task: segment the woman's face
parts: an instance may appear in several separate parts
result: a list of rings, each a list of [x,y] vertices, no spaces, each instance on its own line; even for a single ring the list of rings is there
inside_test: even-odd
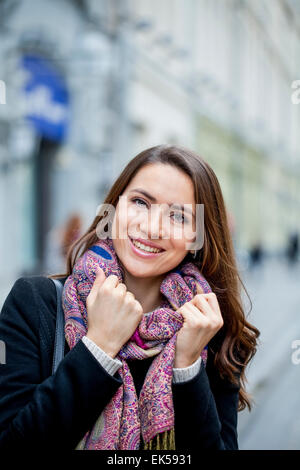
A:
[[[112,238],[115,251],[124,268],[134,277],[155,277],[175,268],[184,258],[188,252],[189,245],[196,237],[195,231],[196,227],[194,189],[193,183],[189,176],[175,167],[167,164],[153,163],[145,166],[138,171],[129,184],[117,204],[112,226]],[[147,242],[153,242],[161,251],[157,253],[151,253],[144,251],[142,246],[134,246],[132,239],[141,239]]]

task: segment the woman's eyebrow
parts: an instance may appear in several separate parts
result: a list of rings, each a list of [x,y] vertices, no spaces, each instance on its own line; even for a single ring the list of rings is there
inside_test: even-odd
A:
[[[130,191],[128,192],[137,192],[142,194],[146,197],[151,201],[155,203],[157,202],[156,198],[154,197],[144,190],[140,188],[137,188]],[[167,205],[176,207],[180,209],[184,212],[184,211],[189,212],[195,219],[195,216],[193,212],[188,207],[184,207],[183,205],[172,203],[170,203]]]

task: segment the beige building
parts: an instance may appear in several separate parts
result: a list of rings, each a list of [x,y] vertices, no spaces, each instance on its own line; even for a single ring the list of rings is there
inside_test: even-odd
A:
[[[276,252],[284,247],[287,235],[291,229],[300,230],[298,218],[300,203],[300,168],[298,131],[300,123],[300,107],[291,102],[292,82],[299,77],[300,63],[300,30],[295,8],[296,2],[279,1],[257,1],[167,0],[163,2],[143,0],[131,0],[131,9],[139,27],[131,42],[134,51],[134,79],[130,103],[131,119],[138,122],[134,146],[137,150],[162,142],[176,142],[194,148],[210,162],[221,182],[228,208],[235,220],[235,234],[237,245],[246,250],[259,239],[269,251]]]

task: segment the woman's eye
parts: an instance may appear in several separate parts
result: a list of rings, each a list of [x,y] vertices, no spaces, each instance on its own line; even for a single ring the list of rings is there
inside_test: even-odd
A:
[[[185,216],[181,213],[175,213],[171,214],[171,217],[174,217],[175,221],[179,223],[184,223],[184,222],[188,223],[188,221]],[[142,199],[140,198],[133,198],[132,201],[133,202],[138,206],[144,207],[148,207],[147,203]]]
[[[131,200],[133,201],[131,202],[135,202],[138,201],[142,203],[142,205],[143,205],[147,206],[146,202],[139,198],[135,198]],[[139,205],[141,204],[136,204]]]
[[[185,218],[182,213],[175,213],[171,215],[175,216],[175,220],[180,223],[183,223],[185,220]]]

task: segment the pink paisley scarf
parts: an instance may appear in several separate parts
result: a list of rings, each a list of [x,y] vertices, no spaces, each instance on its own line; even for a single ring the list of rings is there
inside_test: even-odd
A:
[[[136,330],[128,342],[122,348],[116,357],[123,363],[118,371],[123,383],[104,409],[91,430],[87,432],[75,449],[130,450],[140,449],[141,437],[146,448],[152,448],[147,445],[156,436],[167,431],[174,430],[174,413],[172,393],[172,378],[177,332],[182,326],[183,316],[175,310],[197,295],[196,281],[200,284],[205,294],[211,292],[211,288],[193,262],[181,263],[175,270],[169,271],[159,287],[165,299],[161,305],[148,315],[144,315]],[[117,275],[119,281],[124,282],[123,269],[119,262],[111,238],[99,240],[76,261],[72,273],[66,280],[63,295],[63,307],[65,315],[65,336],[71,350],[87,331],[87,322],[86,299],[94,282],[97,266],[101,267],[107,277],[112,274]],[[148,371],[138,399],[133,379],[126,359],[142,360],[156,355]],[[205,366],[207,358],[207,346],[200,353]]]

